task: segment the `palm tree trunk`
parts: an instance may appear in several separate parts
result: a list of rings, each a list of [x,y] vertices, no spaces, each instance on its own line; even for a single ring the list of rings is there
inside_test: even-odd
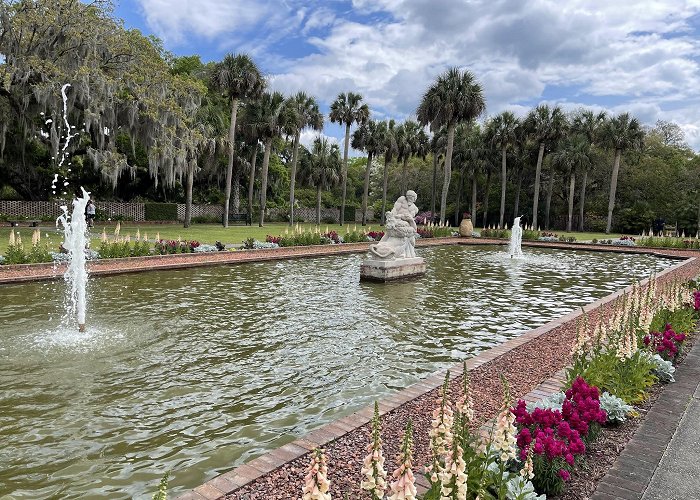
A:
[[[458,184],[456,203],[455,216],[454,221],[455,219],[455,226],[459,226],[460,221],[459,217],[461,205],[461,195],[463,188],[464,172],[460,170],[460,174]]]
[[[476,206],[477,198],[477,174],[475,169],[472,173],[472,185],[471,208],[471,214],[475,224],[477,222]]]
[[[432,177],[431,200],[431,214],[434,218],[435,213],[436,199],[436,186],[438,163],[438,154],[433,152],[433,173]]]
[[[350,123],[346,123],[346,127],[344,149],[344,158],[341,176],[342,178],[342,198],[341,205],[340,222],[340,226],[344,226],[344,219],[346,202],[347,184],[348,158],[349,149],[350,129]]]
[[[545,228],[549,231],[550,221],[550,212],[551,202],[553,191],[555,176],[553,169],[552,169],[548,185],[548,189],[547,194],[545,212]]]
[[[575,171],[572,169],[570,176],[569,197],[568,219],[567,226],[567,232],[571,232],[572,230],[573,209],[574,205],[575,175]]]
[[[405,195],[406,191],[408,190],[407,179],[407,165],[409,157],[408,156],[404,156],[403,161],[402,173],[401,188],[401,195]]]
[[[381,225],[383,226],[385,223],[386,203],[388,182],[388,172],[389,166],[391,162],[391,155],[385,154],[384,162],[383,179],[382,209],[381,218]]]
[[[255,173],[257,157],[258,145],[257,140],[254,146],[253,153],[251,161],[251,169],[249,178],[248,193],[248,211],[249,219],[252,223],[253,209],[254,183],[255,179]]]
[[[272,137],[266,139],[265,144],[265,148],[261,176],[261,189],[259,227],[264,227],[264,222],[266,203],[267,180],[268,174],[269,160],[272,147]]]
[[[322,194],[320,181],[317,185],[317,196],[316,217],[316,223],[319,227],[320,226],[321,220],[321,200]]]
[[[238,103],[238,99],[232,99],[231,118],[229,133],[229,156],[226,174],[224,209],[223,226],[228,228],[228,218],[232,185],[233,169],[233,164],[235,152],[235,133]]]
[[[447,148],[446,152],[444,172],[444,179],[441,197],[440,220],[441,224],[445,222],[447,199],[451,175],[451,167],[456,124],[451,122],[448,126]]]
[[[191,224],[192,201],[193,195],[193,182],[194,170],[192,164],[188,169],[187,173],[186,182],[186,200],[185,209],[184,224],[184,228],[189,228]]]
[[[586,186],[588,170],[584,168],[581,188],[580,201],[579,228],[579,231],[584,231],[584,210],[585,204]]]
[[[298,156],[300,137],[301,130],[297,130],[294,141],[293,150],[293,156],[291,169],[290,176],[290,214],[289,225],[292,226],[294,225],[294,215],[295,193],[295,183],[297,166]]]
[[[487,173],[487,179],[485,193],[484,203],[483,222],[483,226],[487,228],[488,214],[489,196],[491,177],[491,170],[489,169]]]
[[[516,188],[514,209],[513,218],[518,217],[519,209],[520,195],[523,177],[522,172],[521,170],[518,175],[518,180]]]
[[[606,234],[609,234],[611,230],[613,210],[614,210],[616,192],[617,180],[619,172],[619,168],[621,156],[621,149],[615,149],[615,155],[613,169],[610,186],[609,202],[608,207],[608,216],[606,228]]]
[[[534,230],[537,230],[537,225],[538,219],[537,215],[538,211],[539,197],[540,184],[541,168],[544,154],[544,150],[545,146],[544,142],[540,142],[539,149],[538,158],[536,166],[536,170],[533,200],[532,226]]]
[[[499,228],[503,228],[504,226],[505,209],[506,191],[506,185],[507,163],[506,145],[502,147],[502,148],[501,183],[501,201],[499,223]]]
[[[239,162],[236,161],[234,164],[234,169],[232,186],[233,206],[233,210],[236,214],[240,212],[240,183],[241,171]]]
[[[371,165],[373,158],[373,152],[368,150],[367,166],[366,166],[364,182],[363,202],[362,203],[362,226],[365,226],[367,222],[367,212],[368,198],[370,175],[370,171]]]
[[[4,159],[4,151],[6,144],[7,123],[3,123],[1,128],[0,129],[0,159]]]

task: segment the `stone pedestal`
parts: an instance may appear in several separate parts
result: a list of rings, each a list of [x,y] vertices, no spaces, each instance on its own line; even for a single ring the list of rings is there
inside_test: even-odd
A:
[[[473,225],[471,219],[463,219],[460,224],[459,228],[459,232],[462,237],[472,237],[473,229],[474,231]]]
[[[393,260],[381,260],[367,259],[362,262],[360,269],[360,280],[384,282],[402,279],[410,277],[422,275],[426,272],[427,266],[423,258],[418,257],[412,258],[404,258]]]

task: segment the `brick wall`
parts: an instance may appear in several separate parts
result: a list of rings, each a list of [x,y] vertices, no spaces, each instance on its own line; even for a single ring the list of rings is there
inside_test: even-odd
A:
[[[295,209],[295,221],[301,222],[314,223],[316,222],[316,207],[299,207]],[[332,219],[334,223],[339,223],[339,218],[340,210],[337,208],[321,208],[321,220],[323,225],[324,220]],[[286,217],[288,213],[288,209],[279,209],[275,208],[267,210],[268,217],[271,217],[277,219],[283,216]],[[355,222],[362,222],[362,213],[361,209],[357,209],[355,215]],[[369,221],[374,221],[373,210],[368,208],[367,212]]]

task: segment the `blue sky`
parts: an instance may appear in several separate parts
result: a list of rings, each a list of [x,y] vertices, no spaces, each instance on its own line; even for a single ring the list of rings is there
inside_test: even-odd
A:
[[[676,122],[683,128],[688,144],[700,151],[700,0],[649,0],[643,1],[569,0],[399,0],[116,0],[116,15],[125,19],[125,25],[162,38],[167,49],[178,55],[199,54],[204,61],[219,61],[226,53],[247,52],[258,62],[274,89],[289,93],[304,90],[317,97],[324,111],[340,91],[361,92],[375,117],[403,119],[412,116],[423,92],[439,73],[451,65],[470,69],[484,86],[489,116],[508,108],[520,115],[541,102],[561,105],[568,111],[584,106],[616,113],[628,111],[650,126],[660,119]],[[327,122],[324,133],[332,137],[342,137],[342,129]],[[304,138],[307,143],[313,138],[310,131]]]

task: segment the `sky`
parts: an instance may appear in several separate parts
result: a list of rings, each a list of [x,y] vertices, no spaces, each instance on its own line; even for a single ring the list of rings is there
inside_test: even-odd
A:
[[[700,152],[700,0],[240,0],[115,0],[116,15],[124,19],[126,26],[163,39],[166,49],[178,55],[200,55],[203,61],[219,61],[228,53],[249,53],[269,79],[270,88],[289,94],[302,90],[316,97],[324,112],[340,92],[359,92],[370,107],[373,119],[395,118],[399,121],[413,117],[421,96],[438,75],[453,65],[471,71],[484,88],[488,117],[508,109],[521,116],[540,103],[556,104],[571,112],[582,106],[615,114],[629,112],[650,127],[659,119],[680,124],[689,145]],[[345,131],[326,120],[324,134],[340,139]],[[308,144],[315,134],[306,131],[302,140]]]

